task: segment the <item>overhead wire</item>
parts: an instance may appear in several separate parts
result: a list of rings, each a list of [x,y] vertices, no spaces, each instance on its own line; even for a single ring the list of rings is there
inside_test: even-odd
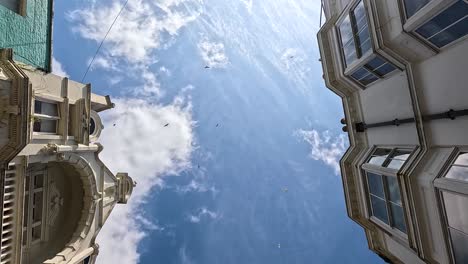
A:
[[[94,61],[100,50],[108,35],[112,29],[114,25],[124,10],[127,5],[129,1],[130,0],[126,0],[124,4],[115,18],[109,28],[101,42],[96,51],[86,70],[85,74],[84,74],[81,82],[83,83]]]

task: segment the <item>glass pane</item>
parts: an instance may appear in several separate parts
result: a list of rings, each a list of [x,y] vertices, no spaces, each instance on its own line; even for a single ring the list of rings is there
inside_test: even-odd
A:
[[[32,241],[36,241],[41,239],[41,225],[37,226],[32,228]]]
[[[34,194],[33,209],[33,222],[41,221],[42,217],[43,201],[43,193],[41,192],[39,192]]]
[[[402,167],[405,162],[405,161],[402,160],[392,159],[388,165],[386,166],[389,168],[395,169],[398,170]]]
[[[361,56],[371,49],[370,40],[369,42],[370,38],[368,27],[367,26],[361,31],[360,31],[357,37],[357,46],[359,51],[359,55]]]
[[[34,176],[34,189],[40,188],[44,186],[43,185],[44,178],[43,174],[38,174]]]
[[[468,166],[468,153],[461,153],[456,160],[454,164],[461,165],[463,165]]]
[[[27,229],[24,228],[22,232],[22,244],[25,245],[27,244]]]
[[[368,171],[367,176],[369,188],[369,192],[384,199],[384,194],[382,177],[383,176],[379,175],[373,173],[369,173]]]
[[[378,148],[380,149],[376,149],[368,163],[377,165],[381,166],[384,162],[390,153],[391,151],[391,149],[386,149]]]
[[[363,1],[361,1],[355,8],[353,11],[353,14],[356,20],[357,21],[366,16],[364,5]]]
[[[369,74],[371,75],[368,75],[360,80],[360,83],[364,85],[365,86],[366,86],[378,80],[379,78],[373,74]]]
[[[385,63],[387,62],[383,60],[383,59],[377,56],[378,57],[376,57],[368,62],[366,65],[367,68],[371,70],[374,70],[381,66]]]
[[[405,219],[404,217],[403,208],[400,206],[390,203],[391,205],[392,215],[392,219],[394,227],[401,231],[405,233],[407,232],[406,229]]]
[[[400,191],[397,179],[396,177],[389,176],[385,176],[385,180],[386,178],[388,188],[389,200],[393,202],[401,205],[402,204],[400,195]]]
[[[468,13],[468,5],[461,0],[456,3],[433,18],[415,31],[425,38],[429,38],[462,18]]]
[[[415,14],[415,13],[427,4],[431,0],[405,0],[404,2],[406,13],[406,15],[408,18]]]
[[[29,213],[28,215],[29,209],[28,211],[29,199],[29,195],[25,195],[24,200],[25,198],[24,203],[24,208],[23,212],[24,212],[23,222],[23,226],[26,227],[27,227],[28,221],[28,217]]]
[[[55,133],[57,132],[57,120],[47,120],[41,119],[34,122],[33,131],[36,132]]]
[[[36,100],[35,103],[35,113],[40,114],[52,116],[58,116],[58,108],[57,104],[44,102]]]
[[[411,151],[410,150],[406,150],[398,149],[392,154],[392,158],[401,160],[406,161],[410,155],[411,153]]]
[[[451,228],[449,228],[454,256],[455,257],[455,261],[457,264],[461,264],[468,263],[468,235],[460,232]]]
[[[343,45],[353,39],[353,34],[351,26],[351,24],[349,16],[347,16],[343,21],[339,27],[341,36],[341,38]]]
[[[461,21],[460,21],[452,26],[430,38],[429,41],[438,47],[441,48],[460,38],[461,38],[468,34],[468,17]]]
[[[443,192],[443,196],[446,213],[449,226],[456,229],[468,234],[468,197],[447,192]]]
[[[343,50],[345,57],[345,64],[348,65],[349,65],[354,62],[357,58],[356,53],[355,46],[353,41],[350,41],[347,46],[345,46],[344,45]]]
[[[372,212],[373,216],[377,217],[379,219],[384,222],[384,223],[389,224],[388,219],[388,215],[385,201],[382,200],[371,195],[370,196],[371,200]]]
[[[369,74],[369,71],[361,67],[362,68],[360,68],[350,75],[357,81],[361,79],[365,76]]]
[[[468,181],[468,167],[462,167],[455,165],[453,165],[448,172],[445,177],[447,178],[460,180],[464,181]]]
[[[386,64],[375,70],[374,72],[378,75],[382,77],[383,77],[396,70],[397,68],[393,65],[389,63],[386,63]]]

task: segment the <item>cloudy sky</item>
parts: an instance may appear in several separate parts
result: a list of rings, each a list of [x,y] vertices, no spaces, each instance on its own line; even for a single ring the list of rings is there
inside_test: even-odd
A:
[[[74,0],[55,2],[53,69],[55,73],[91,84],[95,93],[111,95],[117,107],[103,114],[105,128],[100,138],[104,148],[102,158],[113,172],[128,172],[138,183],[129,204],[116,207],[97,239],[101,249],[98,263],[161,263],[166,264],[271,263],[379,263],[378,259],[368,249],[362,230],[346,217],[338,160],[347,147],[347,137],[340,133],[341,104],[338,98],[324,87],[316,39],[319,21],[319,1],[301,0],[129,0],[109,34],[85,78],[86,69],[102,39],[124,4],[124,0]]]

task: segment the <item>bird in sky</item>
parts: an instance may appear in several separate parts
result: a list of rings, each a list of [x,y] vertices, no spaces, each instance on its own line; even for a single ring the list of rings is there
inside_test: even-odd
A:
[[[216,127],[219,127],[219,124],[216,124]]]
[[[290,56],[290,59],[294,58],[294,56]]]
[[[211,67],[207,65],[206,67],[205,65],[205,69],[209,69]]]
[[[167,123],[163,126],[166,127],[170,126],[169,125],[169,123]]]
[[[113,126],[115,127],[116,125],[114,122]]]

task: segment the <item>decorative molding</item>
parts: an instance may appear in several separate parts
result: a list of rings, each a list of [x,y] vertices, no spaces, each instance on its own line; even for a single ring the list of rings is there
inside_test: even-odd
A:
[[[63,205],[64,201],[64,199],[60,193],[56,185],[55,181],[52,181],[49,187],[50,206],[49,208],[48,223],[49,225],[54,226],[56,220]]]

